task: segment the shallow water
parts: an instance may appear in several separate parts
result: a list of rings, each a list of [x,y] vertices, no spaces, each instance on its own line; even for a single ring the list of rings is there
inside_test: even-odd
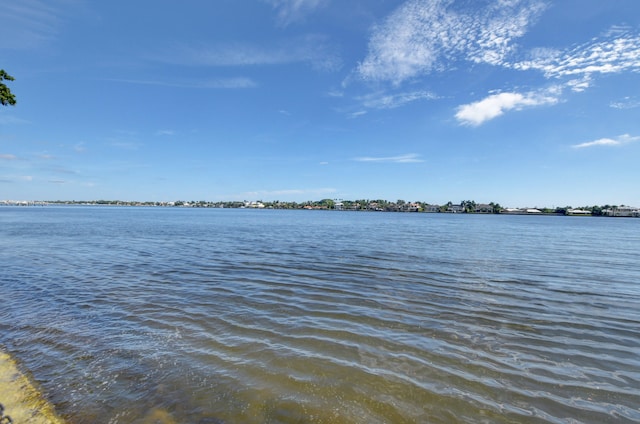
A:
[[[640,219],[296,211],[83,207],[1,208],[0,213],[0,283],[4,307],[0,309],[0,345],[19,360],[70,423],[285,423],[640,422]]]

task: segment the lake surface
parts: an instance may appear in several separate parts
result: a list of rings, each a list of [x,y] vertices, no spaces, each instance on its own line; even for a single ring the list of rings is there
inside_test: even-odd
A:
[[[70,423],[509,423],[597,423],[640,422],[640,219],[303,211],[89,207],[0,207],[0,346],[16,358]]]

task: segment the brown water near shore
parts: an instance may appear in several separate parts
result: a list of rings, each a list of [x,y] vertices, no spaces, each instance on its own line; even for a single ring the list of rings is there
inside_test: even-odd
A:
[[[12,357],[6,353],[0,351],[0,403],[4,408],[3,415],[12,418],[14,424],[28,423],[31,424],[63,424],[66,422],[57,415],[52,405],[43,397],[41,393],[27,376],[20,371],[18,365]]]

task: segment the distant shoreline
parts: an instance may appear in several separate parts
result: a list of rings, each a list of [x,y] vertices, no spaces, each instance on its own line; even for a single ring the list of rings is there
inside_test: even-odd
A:
[[[113,201],[102,200],[88,201],[68,201],[58,200],[50,201],[0,200],[0,206],[17,207],[74,206],[127,207],[199,208],[236,209],[318,210],[376,212],[435,213],[500,215],[591,216],[618,217],[640,217],[640,208],[622,205],[585,206],[574,208],[570,206],[550,208],[546,207],[542,208],[504,208],[497,203],[479,204],[473,201],[464,201],[459,204],[448,203],[443,205],[433,204],[422,202],[407,202],[400,200],[393,202],[382,200],[359,200],[353,201],[324,199],[319,201],[293,202],[274,201],[270,202],[256,201],[172,201],[168,202]]]

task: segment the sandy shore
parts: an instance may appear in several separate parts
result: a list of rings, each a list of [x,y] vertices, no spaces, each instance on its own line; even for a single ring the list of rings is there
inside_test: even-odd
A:
[[[66,422],[56,414],[52,405],[43,398],[41,394],[23,373],[20,372],[15,361],[11,356],[4,352],[0,351],[0,402],[4,407],[3,415],[8,416],[12,419],[14,424],[21,424],[25,423],[34,424],[63,424]]]

